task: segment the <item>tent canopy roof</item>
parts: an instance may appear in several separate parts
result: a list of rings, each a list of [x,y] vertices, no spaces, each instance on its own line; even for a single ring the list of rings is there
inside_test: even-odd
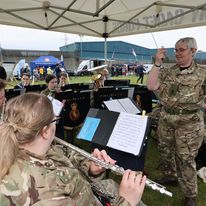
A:
[[[147,0],[142,1],[132,0],[51,0],[47,1],[39,0],[0,0],[0,24],[10,25],[31,28],[55,31],[100,37],[112,37],[135,34],[182,28],[206,25],[206,4],[205,0],[163,0],[159,1]]]
[[[53,56],[45,55],[46,56],[41,56],[36,59],[32,61],[31,62],[35,64],[56,64],[60,63],[60,60]]]
[[[30,66],[32,70],[36,67],[38,66],[47,67],[54,67],[55,65],[60,63],[60,60],[53,56],[49,56],[47,55],[45,56],[41,56],[34,60],[30,62]]]

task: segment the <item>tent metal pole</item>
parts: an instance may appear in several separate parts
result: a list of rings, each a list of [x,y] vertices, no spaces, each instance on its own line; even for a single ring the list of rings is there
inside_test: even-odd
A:
[[[104,45],[104,54],[105,64],[107,64],[107,38],[105,38]]]

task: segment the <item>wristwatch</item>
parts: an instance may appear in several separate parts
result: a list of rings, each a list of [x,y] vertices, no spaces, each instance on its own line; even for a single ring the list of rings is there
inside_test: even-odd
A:
[[[154,66],[161,69],[164,67],[162,66],[164,65],[160,64],[159,65],[154,63]]]

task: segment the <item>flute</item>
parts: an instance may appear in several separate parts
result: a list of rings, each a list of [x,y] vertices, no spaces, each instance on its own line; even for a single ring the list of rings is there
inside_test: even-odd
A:
[[[4,101],[3,104],[1,114],[0,121],[3,122],[4,118],[4,116],[6,104]]]
[[[109,169],[117,173],[118,174],[123,175],[125,170],[124,169],[124,168],[117,165],[113,165],[109,163],[104,162],[104,161],[92,156],[91,154],[69,143],[63,140],[58,138],[59,137],[55,137],[55,141],[60,144],[64,146],[68,147],[73,150],[77,152],[88,159],[93,161],[99,165],[106,169]],[[154,190],[156,190],[163,194],[167,195],[171,197],[174,195],[172,193],[166,190],[166,187],[159,184],[147,178],[146,181],[146,186]]]

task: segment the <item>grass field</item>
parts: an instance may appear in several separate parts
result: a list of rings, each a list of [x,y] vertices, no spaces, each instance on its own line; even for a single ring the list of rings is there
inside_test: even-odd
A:
[[[143,196],[143,200],[147,206],[182,206],[183,204],[183,197],[178,187],[167,187],[167,190],[171,191],[173,193],[173,197],[172,198],[162,194],[149,188],[146,188]],[[159,153],[157,147],[157,141],[155,138],[150,137],[148,141],[148,142],[145,165],[145,170],[148,174],[148,178],[152,180],[154,180],[160,177],[161,177],[161,173],[157,168],[159,164]],[[206,186],[201,179],[198,179],[198,187],[199,191],[197,203],[197,206],[206,206]],[[72,77],[71,82],[72,83],[86,83],[90,82],[90,77],[84,76],[86,77]],[[114,79],[130,79],[130,84],[135,84],[138,77],[134,76],[129,76],[125,77],[121,76],[117,76],[119,77],[114,77]],[[88,144],[75,139],[75,143],[80,145],[83,148],[89,152],[90,148]],[[114,178],[117,182],[121,178],[113,174],[110,174],[110,177]],[[145,84],[147,76],[147,75],[145,75],[144,82]],[[153,131],[152,136],[154,137],[155,133]],[[44,83],[42,82],[37,82],[40,83]]]

